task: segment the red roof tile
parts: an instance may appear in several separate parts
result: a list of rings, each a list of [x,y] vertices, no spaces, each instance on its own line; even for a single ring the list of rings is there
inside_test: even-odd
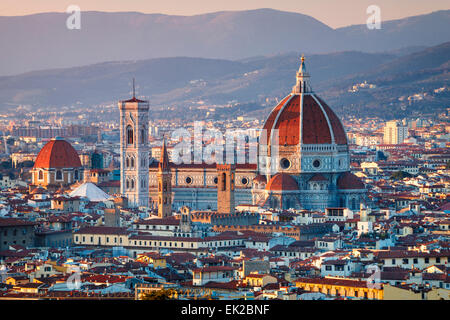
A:
[[[34,168],[68,168],[81,167],[81,162],[78,155],[76,151],[67,141],[60,139],[52,139],[42,148],[37,156],[34,166]]]
[[[344,172],[339,178],[337,182],[338,188],[339,189],[343,190],[344,189],[364,189],[365,187],[361,180],[356,176],[353,174],[349,172]]]
[[[298,190],[298,185],[294,178],[293,179],[290,175],[283,173],[278,173],[272,177],[266,187],[266,190],[273,190],[278,191],[285,190],[283,191],[294,190]]]
[[[263,129],[267,130],[267,139],[270,139],[270,134],[272,129],[278,129],[279,141],[279,145],[297,145],[301,135],[303,144],[332,144],[333,138],[336,144],[344,145],[347,144],[347,140],[345,131],[340,120],[332,110],[324,101],[312,94],[303,94],[303,105],[302,105],[301,95],[295,94],[290,94],[281,101],[272,111],[265,123]],[[302,123],[300,133],[300,118]]]

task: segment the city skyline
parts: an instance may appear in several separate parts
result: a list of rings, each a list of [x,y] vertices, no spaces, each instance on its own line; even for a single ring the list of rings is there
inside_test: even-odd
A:
[[[8,0],[0,5],[0,64],[0,301],[52,301],[45,314],[67,301],[110,301],[132,316],[161,311],[166,318],[183,319],[187,316],[218,318],[229,316],[290,319],[314,300],[331,305],[332,316],[350,314],[334,307],[354,308],[348,301],[450,300],[450,33],[450,10],[426,13],[446,6],[443,2],[381,1],[374,5],[368,1],[318,2],[283,1],[209,2],[198,0],[173,2],[77,1],[82,11],[7,17],[1,14],[53,10],[69,2],[49,0],[14,3]],[[292,12],[264,9],[193,16],[143,15],[129,10],[170,12],[180,14],[236,8],[242,10],[267,4]],[[362,25],[333,30],[313,17],[338,25],[361,20]],[[409,15],[391,24],[382,19]],[[119,301],[143,301],[124,307]],[[309,310],[323,312],[315,303]],[[112,12],[85,12],[98,8]],[[368,7],[373,14],[366,25]],[[30,310],[39,315],[36,302]],[[106,308],[96,308],[104,318]],[[407,308],[397,308],[403,318]],[[0,312],[17,310],[8,306]]]

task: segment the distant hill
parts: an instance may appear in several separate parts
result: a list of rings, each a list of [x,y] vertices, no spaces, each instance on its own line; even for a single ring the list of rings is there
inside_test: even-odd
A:
[[[382,22],[382,30],[369,30],[363,25],[334,29],[309,16],[297,13],[285,12],[269,9],[260,9],[245,11],[221,12],[191,16],[173,16],[158,14],[145,14],[133,12],[110,13],[100,12],[81,12],[81,30],[67,30],[66,25],[67,13],[46,13],[15,17],[0,17],[0,42],[2,46],[0,53],[0,75],[10,75],[35,70],[54,68],[79,66],[107,61],[138,60],[162,57],[177,57],[181,56],[233,60],[250,57],[283,54],[290,52],[316,53],[325,53],[343,51],[386,52],[408,48],[436,45],[450,40],[450,10],[397,20]]]
[[[299,66],[299,56],[295,54],[289,54],[253,59],[246,62],[214,59],[180,57],[174,58],[161,58],[138,61],[110,62],[79,67],[28,72],[20,75],[0,77],[0,108],[14,108],[18,105],[34,105],[35,107],[68,106],[76,104],[83,106],[108,102],[116,102],[130,95],[130,80],[135,76],[139,94],[151,100],[152,105],[165,105],[170,104],[181,105],[202,100],[212,103],[226,103],[232,100],[247,101],[254,101],[268,97],[281,96],[287,93],[295,82],[295,73]],[[388,54],[373,54],[354,52],[344,52],[331,54],[307,56],[308,67],[313,74],[313,83],[318,84],[368,70],[396,57]]]
[[[153,108],[160,106],[175,106],[181,110],[200,101],[210,104],[222,104],[234,101],[264,105],[267,98],[281,98],[290,92],[291,88],[295,83],[295,73],[299,66],[299,58],[296,53],[263,57],[258,57],[237,61],[184,57],[151,59],[138,61],[109,62],[79,67],[30,72],[15,76],[0,77],[0,106],[2,110],[14,109],[19,105],[30,105],[36,108],[47,108],[76,105],[81,108],[103,103],[115,103],[119,100],[129,97],[131,78],[136,77],[138,95],[150,99]],[[433,90],[449,84],[450,52],[450,41],[418,52],[401,56],[384,53],[365,53],[350,51],[337,53],[310,55],[306,58],[307,68],[311,75],[312,88],[330,103],[338,112],[350,114],[354,113],[371,114],[386,116],[413,110],[439,110],[448,106],[448,90],[434,95]],[[430,92],[424,101],[415,102],[405,107],[405,101],[398,100],[403,96],[407,97],[422,92]],[[373,89],[349,92],[351,86],[366,81],[377,86]]]
[[[368,71],[344,77],[340,81],[324,83],[319,89],[325,91],[329,102],[333,103],[337,108],[341,108],[342,113],[360,113],[390,118],[396,118],[405,116],[436,115],[449,106],[450,96],[450,41],[446,43],[388,61]],[[362,90],[355,93],[348,92],[349,87],[363,81],[376,85],[376,89]],[[415,100],[414,95],[422,96]]]

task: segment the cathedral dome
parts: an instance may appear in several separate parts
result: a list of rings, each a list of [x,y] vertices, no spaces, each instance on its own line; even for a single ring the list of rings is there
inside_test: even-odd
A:
[[[298,185],[295,179],[289,175],[284,173],[278,173],[272,177],[269,181],[266,187],[266,190],[271,191],[286,191],[299,190]]]
[[[268,141],[271,141],[270,135],[274,129],[278,129],[279,141],[279,146],[288,146],[302,144],[328,144],[347,145],[347,139],[345,131],[338,117],[328,105],[320,98],[314,94],[310,88],[308,80],[309,75],[306,71],[304,63],[304,58],[302,58],[302,63],[299,72],[297,72],[297,85],[293,88],[292,93],[285,97],[272,111],[268,117],[263,127],[266,131]]]
[[[267,180],[265,175],[257,175],[253,180],[254,183],[265,183],[263,184],[267,183]]]
[[[34,166],[34,168],[72,168],[81,167],[81,162],[79,157],[75,149],[66,141],[60,138],[54,138],[45,145],[40,151],[37,156]]]
[[[337,186],[339,190],[352,189],[364,189],[365,187],[362,181],[355,175],[350,172],[344,172],[339,178],[337,182]]]

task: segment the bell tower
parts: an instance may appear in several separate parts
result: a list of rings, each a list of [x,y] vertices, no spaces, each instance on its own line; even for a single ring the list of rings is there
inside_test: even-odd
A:
[[[162,148],[160,161],[158,167],[158,172],[157,176],[158,182],[158,215],[161,219],[172,215],[172,193],[171,180],[172,178],[169,163],[169,159],[165,140],[164,138]]]
[[[223,214],[235,214],[235,164],[217,164],[217,173],[218,177],[217,190],[217,212]]]
[[[149,201],[149,156],[148,133],[149,111],[149,102],[135,98],[135,93],[134,78],[133,81],[133,97],[128,100],[118,102],[120,113],[120,184],[121,194],[125,196],[128,200],[129,207],[137,207],[141,206],[148,207]]]

